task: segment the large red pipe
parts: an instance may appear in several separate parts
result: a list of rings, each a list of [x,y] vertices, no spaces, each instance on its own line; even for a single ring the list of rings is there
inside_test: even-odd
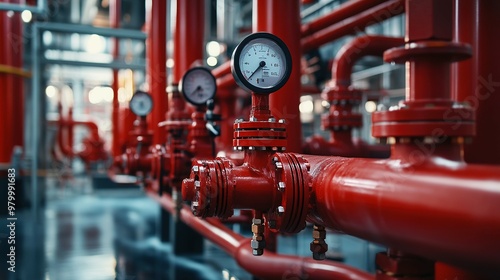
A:
[[[177,19],[175,23],[174,42],[174,60],[173,83],[178,84],[182,76],[188,69],[192,67],[194,62],[203,58],[204,42],[204,28],[205,24],[204,19],[204,5],[201,5],[198,0],[180,0],[176,2],[176,15]]]
[[[416,150],[414,145],[399,144],[398,153],[388,160],[376,160],[304,156],[311,165],[312,188],[316,196],[315,211],[311,220],[342,232],[431,259],[438,260],[466,268],[492,273],[500,273],[500,241],[498,237],[500,233],[500,175],[499,168],[477,165],[467,165],[462,162],[449,160],[440,155],[426,156],[425,151],[441,152],[432,145],[422,145],[422,150]],[[452,146],[442,155],[453,154],[460,149],[456,146]]]
[[[166,65],[166,30],[167,26],[166,17],[167,12],[166,1],[151,1],[151,8],[149,21],[147,53],[148,55],[148,73],[150,89],[151,94],[154,104],[151,116],[150,126],[153,130],[153,144],[163,144],[166,140],[166,133],[164,129],[157,126],[164,119],[168,106],[168,101],[166,91],[167,80]]]
[[[341,21],[358,14],[368,9],[387,0],[351,0],[342,5],[335,9],[330,13],[324,16],[319,17],[312,21],[307,23],[303,24],[301,28],[301,32],[303,37],[310,35],[327,27],[333,24],[335,24]]]
[[[0,163],[9,163],[11,158],[14,145],[22,145],[23,122],[22,111],[23,94],[22,81],[19,84],[19,78],[13,73],[0,73],[0,77],[2,84],[4,94],[1,99],[0,104],[2,111],[0,125],[1,130],[3,135],[0,140]],[[22,41],[22,35],[20,25],[20,14],[15,14],[10,17],[3,10],[0,13],[0,33],[4,39],[0,43],[2,50],[0,56],[0,64],[10,67],[19,68],[22,66]],[[22,124],[16,126],[15,123]]]
[[[455,78],[452,87],[456,101],[468,103],[476,112],[476,134],[471,143],[465,146],[465,160],[471,163],[500,164],[500,129],[498,129],[498,122],[500,115],[500,71],[498,64],[500,57],[498,50],[500,46],[500,39],[497,35],[500,22],[498,15],[500,1],[482,1],[472,0],[470,1],[456,1],[455,34],[455,40],[471,44],[473,53],[472,58],[466,61],[460,62],[453,66],[455,70]]]
[[[252,250],[250,246],[250,240],[232,231],[223,225],[218,219],[208,218],[203,220],[193,215],[189,207],[185,206],[179,211],[179,218],[192,228],[220,247],[226,252],[235,258],[238,264],[253,275],[265,279],[291,279],[291,277],[296,277],[313,279],[365,280],[375,278],[367,273],[347,266],[339,263],[325,262],[315,261],[309,258],[280,255],[268,251],[262,256],[256,257],[252,255]],[[147,194],[157,201],[167,210],[173,214],[177,212],[175,204],[171,197],[165,194],[159,197],[156,192],[148,189]]]
[[[303,52],[307,52],[331,41],[347,35],[362,31],[365,27],[390,18],[404,12],[404,0],[390,0],[349,18],[325,28],[302,39],[301,43]]]
[[[257,0],[253,2],[253,32],[269,32],[281,38],[289,48],[292,58],[292,71],[288,82],[280,90],[270,95],[270,108],[273,115],[279,119],[286,119],[287,123],[287,130],[288,138],[292,140],[287,143],[287,151],[296,152],[301,151],[301,141],[302,137],[299,107],[301,92],[300,93],[301,83],[301,64],[300,31],[300,0],[286,1],[277,1]]]

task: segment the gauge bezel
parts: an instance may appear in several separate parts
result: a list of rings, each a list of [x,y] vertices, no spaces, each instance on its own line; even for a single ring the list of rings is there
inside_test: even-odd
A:
[[[146,116],[151,113],[152,110],[154,105],[152,97],[149,93],[142,91],[136,91],[132,97],[129,102],[129,109],[137,116],[142,117]],[[146,96],[150,101],[151,102],[151,106],[148,111],[144,114],[138,114],[138,113],[134,111],[133,106],[131,106],[132,102],[134,102],[134,99],[141,95]]]
[[[292,60],[290,52],[288,48],[284,42],[278,37],[272,34],[264,32],[256,32],[258,33],[253,33],[244,38],[238,45],[233,52],[231,60],[231,68],[232,74],[235,80],[239,86],[249,91],[259,94],[269,94],[274,92],[278,90],[284,86],[288,80],[291,74],[292,66]],[[272,87],[268,87],[264,88],[256,86],[252,84],[247,80],[245,78],[240,67],[241,51],[250,43],[257,39],[266,39],[271,41],[277,45],[283,52],[284,58],[286,64],[285,68],[285,72],[280,81]]]
[[[213,99],[216,93],[217,89],[216,79],[212,73],[208,68],[199,66],[191,68],[185,72],[180,81],[179,85],[179,89],[180,91],[183,95],[186,101],[187,101],[191,104],[196,106],[205,105],[208,100]],[[211,92],[210,96],[206,101],[202,102],[198,102],[192,99],[191,98],[185,91],[185,87],[182,85],[185,83],[185,79],[193,72],[195,72],[196,71],[204,71],[208,73],[212,80],[214,85],[214,90],[215,91]]]

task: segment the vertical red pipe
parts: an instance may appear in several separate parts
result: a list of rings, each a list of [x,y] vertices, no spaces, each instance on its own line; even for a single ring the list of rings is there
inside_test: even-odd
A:
[[[23,122],[23,105],[24,101],[23,96],[23,82],[22,77],[9,73],[0,73],[0,85],[2,86],[4,94],[1,101],[0,106],[2,113],[0,116],[0,128],[2,132],[2,136],[0,142],[0,163],[9,163],[14,145],[23,145],[23,131],[24,127]],[[0,64],[16,68],[22,68],[22,49],[23,51],[22,24],[20,15],[15,13],[10,17],[7,16],[7,12],[2,11],[0,14],[0,35],[5,39],[0,42]],[[14,4],[18,1],[10,1]],[[15,123],[20,124],[22,125],[15,125]]]
[[[165,129],[159,128],[157,124],[164,120],[165,114],[168,104],[166,90],[167,81],[166,66],[166,32],[167,24],[166,17],[167,13],[166,0],[160,1],[152,1],[149,22],[147,47],[148,59],[148,72],[150,89],[154,104],[151,116],[151,127],[153,130],[153,144],[163,144],[166,140],[166,134]]]
[[[204,42],[204,24],[204,5],[197,0],[178,0],[176,3],[176,16],[174,38],[174,60],[173,83],[178,84],[182,76],[191,66],[194,62],[203,58]]]
[[[270,106],[272,114],[277,118],[287,120],[287,132],[288,136],[287,151],[293,152],[297,152],[301,151],[301,141],[302,137],[299,107],[300,100],[301,76],[300,61],[301,63],[301,49],[300,44],[301,34],[300,30],[301,26],[300,17],[300,0],[287,1],[275,0],[255,0],[253,6],[253,32],[269,32],[281,38],[289,48],[292,58],[292,73],[286,85],[276,92],[270,95]]]
[[[471,60],[460,62],[456,65],[456,85],[454,93],[458,101],[467,103],[476,110],[476,135],[473,139],[471,144],[465,146],[465,160],[470,163],[495,164],[500,164],[500,130],[497,123],[500,118],[500,72],[499,64],[500,56],[498,50],[500,46],[500,38],[498,34],[500,4],[499,1],[461,1],[456,2],[456,20],[455,39],[468,43],[472,46],[473,54]]]
[[[118,94],[119,86],[118,69],[112,69],[112,75],[113,79],[112,86],[113,91],[112,112],[112,127],[113,131],[112,142],[112,152],[114,157],[121,154],[121,143],[123,140],[118,136],[120,135],[119,128],[120,117],[119,112],[119,105]],[[120,24],[121,14],[121,0],[111,0],[109,8],[110,18],[110,26],[113,28],[119,28]],[[114,37],[113,42],[113,52],[112,50],[113,59],[119,58],[119,39]]]

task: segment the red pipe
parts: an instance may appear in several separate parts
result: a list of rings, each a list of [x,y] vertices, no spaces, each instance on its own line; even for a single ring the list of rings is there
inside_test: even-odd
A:
[[[307,52],[311,50],[319,47],[324,44],[328,43],[343,36],[349,35],[361,31],[368,26],[388,19],[404,12],[404,0],[390,0],[349,18],[343,21],[334,24],[302,39],[301,42],[303,52]]]
[[[0,103],[2,110],[1,123],[0,127],[3,136],[0,142],[0,163],[9,163],[11,159],[17,133],[22,133],[23,127],[22,125],[16,127],[14,124],[20,121],[14,118],[19,114],[15,111],[23,108],[15,108],[17,93],[15,98],[14,94],[19,91],[22,91],[22,88],[18,89],[16,88],[16,78],[14,74],[8,73],[0,73],[0,77],[2,84],[4,95],[1,99]],[[15,32],[19,30],[16,27],[20,19],[18,14],[14,14],[12,17],[8,17],[5,11],[1,11],[0,24],[2,28],[0,32],[5,39],[0,42],[2,46],[2,53],[0,56],[0,64],[16,67],[17,59],[14,57],[21,55],[22,43],[20,47],[16,42],[19,43],[19,38]],[[21,50],[17,50],[19,46]]]
[[[437,148],[432,145],[422,145],[422,151],[418,152],[412,144],[399,144],[398,150],[402,154],[397,154],[390,160],[375,160],[304,156],[311,165],[312,188],[316,196],[315,210],[310,219],[342,232],[428,258],[442,261],[459,266],[492,273],[498,273],[500,268],[500,252],[495,249],[500,247],[500,213],[498,209],[500,198],[500,173],[498,168],[476,165],[470,165],[446,159],[447,154],[454,154],[460,149],[456,145],[441,154],[425,157],[424,149]]]
[[[342,47],[338,52],[335,58],[332,68],[332,82],[337,86],[351,86],[352,82],[351,81],[352,70],[355,63],[361,58],[365,56],[377,56],[382,57],[383,53],[388,49],[404,45],[404,38],[375,35],[367,35],[363,36],[357,37]]]
[[[357,104],[361,101],[361,95],[360,91],[353,89],[351,85],[351,75],[354,64],[362,57],[370,55],[381,56],[385,50],[404,44],[404,39],[400,38],[381,36],[366,35],[358,37],[354,39],[340,49],[335,58],[332,68],[332,79],[328,84],[323,94],[323,98],[332,104],[328,113],[322,119],[322,127],[331,131],[329,143],[321,137],[317,136],[307,139],[303,149],[304,153],[320,155],[331,155],[353,157],[377,157],[386,158],[390,156],[389,146],[385,145],[370,145],[360,140],[352,138],[352,128],[362,126],[361,114],[351,112],[353,106]]]
[[[112,83],[113,94],[112,107],[112,152],[113,156],[119,156],[122,152],[121,148],[123,139],[120,139],[120,122],[119,101],[118,97],[119,85],[118,69],[112,69],[113,82]],[[110,0],[110,24],[111,28],[119,28],[121,19],[121,0]],[[112,51],[113,59],[118,59],[120,51],[119,50],[119,42],[120,42],[118,38],[113,38],[113,49]]]
[[[182,1],[177,1],[176,8],[176,17],[177,17],[174,36],[174,58],[173,81],[174,84],[178,84],[183,74],[192,66],[194,62],[203,58],[204,34],[204,28],[205,24],[204,19],[204,5],[201,5],[198,0],[184,0]]]
[[[253,275],[265,279],[288,279],[291,277],[297,277],[315,279],[340,279],[361,280],[374,279],[373,275],[347,266],[339,263],[327,262],[319,262],[308,258],[280,255],[267,251],[262,256],[256,257],[252,255],[252,251],[249,240],[225,227],[218,219],[208,218],[203,220],[198,218],[193,215],[189,207],[185,206],[180,210],[178,217],[191,227],[211,241],[222,248],[226,252],[235,258],[239,265]],[[146,189],[148,195],[160,203],[164,209],[168,210],[170,213],[175,214],[177,210],[175,203],[171,197],[165,194],[159,197],[156,192],[149,189]]]
[[[211,71],[215,78],[219,78],[224,76],[227,75],[231,74],[231,61],[228,61],[224,63],[216,68],[212,69],[212,71]]]
[[[452,66],[456,72],[454,81],[456,85],[453,89],[455,100],[466,103],[475,110],[476,124],[476,134],[470,144],[465,145],[465,161],[472,163],[493,164],[500,165],[500,129],[493,129],[499,126],[497,122],[500,118],[500,93],[500,67],[498,67],[500,42],[500,38],[496,35],[498,32],[497,28],[500,24],[500,19],[496,11],[500,11],[500,1],[478,1],[456,1],[455,34],[455,40],[465,42],[472,46],[473,55],[471,59]]]
[[[301,92],[300,94],[301,82],[301,55],[300,40],[301,36],[299,31],[301,26],[300,11],[300,0],[286,1],[277,1],[257,0],[253,2],[253,32],[269,32],[281,38],[289,48],[292,58],[292,71],[288,82],[278,91],[270,95],[270,107],[272,114],[278,119],[286,119],[287,123],[287,130],[288,138],[293,140],[288,142],[286,147],[287,151],[296,152],[301,151],[301,141],[302,137],[299,107]]]
[[[167,80],[166,67],[166,31],[167,25],[166,18],[167,12],[166,1],[151,1],[151,8],[149,21],[147,49],[148,61],[148,73],[150,89],[151,94],[154,104],[150,118],[150,126],[153,130],[153,144],[163,144],[166,140],[166,133],[164,129],[157,126],[164,119],[166,110],[168,107],[168,101],[166,91]]]
[[[319,17],[312,21],[308,23],[303,24],[301,28],[301,32],[303,37],[307,36],[326,28],[332,25],[347,19],[348,18],[356,15],[366,10],[384,2],[386,0],[352,0],[343,4],[335,9],[330,13],[324,16]]]

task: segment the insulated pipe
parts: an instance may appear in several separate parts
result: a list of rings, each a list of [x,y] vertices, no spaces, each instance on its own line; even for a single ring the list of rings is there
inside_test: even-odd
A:
[[[287,46],[291,54],[292,62],[292,70],[288,82],[279,90],[274,93],[270,96],[270,108],[273,115],[277,118],[287,120],[287,133],[289,138],[294,140],[288,142],[286,147],[287,151],[296,152],[301,151],[301,141],[302,137],[299,107],[301,92],[300,93],[301,83],[301,64],[300,31],[300,2],[299,0],[287,1],[279,1],[257,0],[253,2],[253,32],[269,32],[281,38]]]
[[[466,268],[492,273],[499,273],[500,263],[499,241],[500,231],[500,175],[499,168],[477,165],[470,165],[445,158],[446,154],[454,154],[459,148],[455,146],[441,155],[427,157],[420,153],[411,145],[398,144],[399,152],[407,149],[407,154],[401,153],[388,160],[380,160],[303,156],[310,164],[310,173],[316,200],[313,214],[309,218],[313,221],[354,236],[392,247],[424,257],[445,262]],[[430,149],[433,145],[427,145],[421,149]]]
[[[250,246],[250,240],[232,231],[226,227],[218,219],[208,218],[203,220],[198,218],[193,215],[189,207],[185,206],[178,213],[178,217],[189,226],[220,247],[234,258],[240,266],[253,275],[265,279],[288,279],[294,277],[316,279],[363,280],[374,279],[374,276],[362,271],[352,268],[340,263],[314,261],[310,258],[281,255],[266,251],[264,255],[258,257],[252,256],[252,250]],[[156,200],[168,211],[173,214],[177,211],[175,203],[169,195],[165,194],[159,197],[155,191],[147,189],[147,194],[151,197]]]
[[[307,52],[311,50],[319,47],[338,38],[358,32],[363,31],[364,28],[371,25],[388,19],[392,17],[403,13],[405,9],[404,6],[404,0],[390,0],[349,18],[343,21],[334,24],[326,28],[312,34],[302,39],[301,42],[303,52]]]
[[[166,17],[167,12],[166,1],[151,1],[151,7],[150,16],[148,20],[149,26],[147,31],[148,33],[147,51],[148,59],[148,73],[150,90],[154,105],[150,117],[150,126],[153,130],[153,144],[163,144],[166,140],[166,133],[164,129],[157,126],[165,118],[165,113],[168,107],[168,103],[166,91],[167,80],[166,65],[166,30],[167,26]]]

